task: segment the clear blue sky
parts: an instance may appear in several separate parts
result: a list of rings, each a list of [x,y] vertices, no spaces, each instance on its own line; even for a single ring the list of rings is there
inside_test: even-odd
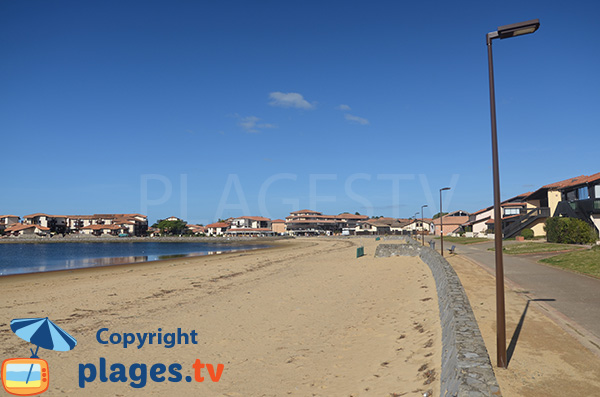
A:
[[[596,1],[471,1],[467,2],[331,1],[5,1],[0,1],[0,121],[2,157],[0,199],[0,212],[23,216],[35,212],[66,214],[146,212],[152,221],[172,215],[182,217],[191,223],[205,223],[230,216],[259,215],[282,218],[298,208],[311,208],[325,213],[356,212],[372,215],[411,217],[426,203],[425,216],[438,212],[438,189],[451,184],[453,190],[445,194],[444,209],[474,211],[492,204],[492,182],[488,79],[485,34],[502,25],[539,18],[542,26],[535,34],[494,42],[494,52],[502,193],[504,199],[568,177],[599,172],[598,143],[600,120],[600,47],[598,43],[600,3]]]

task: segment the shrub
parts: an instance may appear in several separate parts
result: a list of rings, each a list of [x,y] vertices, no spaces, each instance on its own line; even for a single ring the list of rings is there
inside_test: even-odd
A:
[[[595,229],[585,222],[577,218],[557,217],[552,217],[547,219],[545,227],[548,242],[571,244],[587,244],[594,243],[597,239],[597,235]]]
[[[521,236],[523,236],[525,239],[530,240],[528,239],[533,239],[534,235],[534,231],[532,229],[528,228],[523,230],[522,229]]]

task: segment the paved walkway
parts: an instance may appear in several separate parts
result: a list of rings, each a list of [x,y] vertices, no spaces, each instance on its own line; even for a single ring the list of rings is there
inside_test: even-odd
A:
[[[524,255],[505,255],[503,257],[505,278],[517,284],[528,296],[538,299],[555,299],[545,303],[576,323],[600,340],[600,279],[593,278],[557,268],[537,263],[537,258]],[[487,250],[495,245],[492,240],[489,242],[466,245],[456,244],[456,253],[475,261],[494,272],[495,272],[495,252]],[[435,240],[439,250],[439,240]],[[448,249],[452,244],[445,243]],[[515,242],[506,242],[503,244],[510,244]]]

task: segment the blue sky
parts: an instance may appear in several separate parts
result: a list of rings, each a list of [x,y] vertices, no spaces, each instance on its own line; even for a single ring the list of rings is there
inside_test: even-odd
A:
[[[35,212],[66,214],[145,212],[153,220],[174,215],[193,223],[206,223],[229,216],[260,215],[281,219],[297,208],[311,208],[325,213],[356,212],[372,215],[411,217],[426,203],[425,216],[438,212],[439,187],[452,186],[453,190],[445,193],[444,209],[474,211],[492,204],[492,184],[489,99],[485,34],[502,25],[539,18],[542,26],[535,34],[493,42],[502,193],[504,199],[568,177],[599,172],[597,140],[600,122],[600,55],[597,38],[600,3],[593,1],[416,2],[380,1],[210,1],[1,1],[0,6],[0,126],[2,141],[0,212],[23,216]]]

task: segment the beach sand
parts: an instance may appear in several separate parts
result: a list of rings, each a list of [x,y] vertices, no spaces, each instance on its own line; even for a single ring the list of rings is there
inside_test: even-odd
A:
[[[429,269],[420,259],[404,257],[373,258],[377,243],[374,239],[305,239],[279,242],[271,249],[112,267],[5,277],[0,278],[1,301],[0,308],[0,358],[29,357],[29,345],[11,332],[9,325],[12,318],[48,317],[78,340],[78,345],[70,352],[58,352],[40,349],[39,356],[49,362],[50,384],[48,395],[126,396],[130,395],[321,396],[421,396],[427,391],[440,395],[441,333],[435,284]],[[106,359],[107,375],[112,374],[111,365],[121,362],[128,371],[132,363],[146,364],[148,368],[157,363],[182,365],[180,382],[155,382],[148,378],[144,388],[133,388],[130,383],[141,384],[143,380],[120,382],[94,380],[79,388],[79,365],[92,364],[100,372],[100,358]],[[136,343],[125,348],[120,344],[100,344],[95,337],[101,328],[109,328],[102,336],[106,340],[110,334],[162,332],[197,332],[197,344],[177,345],[170,348],[155,343],[136,349]],[[206,368],[202,369],[203,382],[195,382],[193,366],[197,359],[204,363],[225,365],[220,380],[213,383]],[[366,256],[356,259],[356,246],[364,244]]]

